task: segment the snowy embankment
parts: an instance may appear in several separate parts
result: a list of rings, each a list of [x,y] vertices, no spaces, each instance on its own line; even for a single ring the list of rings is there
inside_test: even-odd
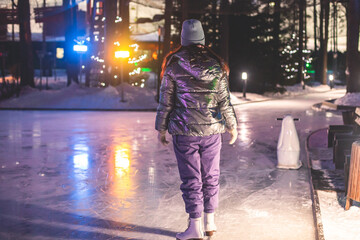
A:
[[[243,93],[241,92],[232,92],[231,95],[231,101],[233,105],[242,104],[248,102],[253,102],[264,101],[276,98],[287,97],[302,95],[302,94],[315,93],[331,91],[330,87],[328,85],[324,85],[318,84],[311,86],[306,86],[304,90],[301,84],[295,84],[297,85],[289,86],[285,86],[283,87],[287,90],[283,93],[277,92],[276,93],[272,92],[267,92],[263,95],[252,93],[246,93],[246,98],[243,98]],[[342,89],[345,87],[343,86],[336,86],[336,89]]]
[[[118,110],[125,109],[142,110],[146,109],[151,110],[156,109],[157,105],[155,98],[156,90],[148,88],[141,88],[124,84],[124,96],[125,102],[121,102],[121,86],[114,87],[110,86],[103,88],[88,88],[81,85],[73,84],[69,87],[65,87],[66,83],[64,76],[60,76],[58,81],[50,81],[51,90],[42,90],[30,88],[23,88],[19,98],[14,97],[0,102],[0,108],[23,109],[91,109]],[[266,93],[263,95],[252,93],[246,93],[246,98],[243,98],[243,92],[232,92],[230,97],[233,105],[244,104],[243,103],[264,101],[281,97],[289,97],[303,94],[330,91],[330,87],[326,85],[308,86],[303,90],[301,84],[291,86],[286,86],[286,92],[282,94],[278,93]],[[60,84],[63,86],[59,88]]]
[[[355,202],[353,206],[347,211],[344,210],[343,206],[345,206],[346,197],[345,197],[344,193],[338,193],[334,191],[323,191],[319,190],[317,191],[320,203],[321,211],[321,218],[324,232],[324,236],[326,240],[353,239],[360,239],[359,233],[360,225],[359,217],[360,215],[360,207],[359,203]]]
[[[360,93],[347,93],[345,96],[338,99],[334,102],[336,105],[351,106],[355,106],[360,107]]]
[[[19,98],[14,97],[0,102],[0,108],[39,109],[105,109],[103,110],[112,109],[116,110],[123,109],[154,109],[158,106],[155,100],[155,91],[143,88],[130,86],[131,85],[124,84],[124,96],[125,102],[121,102],[121,87],[119,86],[115,87],[109,86],[105,88],[89,88],[80,86],[76,84],[72,84],[71,86],[58,90],[41,90],[30,88],[24,88],[21,93]]]
[[[278,97],[291,96],[295,96],[308,93],[313,93],[330,91],[331,90],[329,86],[328,85],[324,85],[317,83],[316,83],[312,86],[308,86],[307,84],[303,90],[303,86],[300,84],[296,84],[292,86],[284,86],[284,87],[286,90],[286,92],[282,93],[265,93],[266,96]],[[339,89],[337,88],[341,89],[345,87],[344,86],[337,86],[334,88]]]

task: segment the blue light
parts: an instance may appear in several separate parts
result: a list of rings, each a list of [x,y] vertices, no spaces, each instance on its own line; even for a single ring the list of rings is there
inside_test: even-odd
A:
[[[73,50],[76,52],[87,52],[88,48],[86,45],[82,45],[78,44],[73,46]]]
[[[73,157],[74,168],[83,170],[87,170],[88,169],[89,161],[89,156],[88,152],[89,150],[88,146],[82,143],[78,143],[77,145],[76,143],[74,147],[75,153]]]

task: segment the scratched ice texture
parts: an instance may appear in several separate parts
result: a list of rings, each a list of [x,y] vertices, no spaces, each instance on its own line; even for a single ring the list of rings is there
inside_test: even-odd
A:
[[[164,147],[159,144],[154,127],[155,112],[98,112],[76,111],[0,111],[0,239],[174,239],[175,233],[184,230],[188,224],[179,188],[180,182],[172,146]],[[236,106],[239,137],[233,146],[228,145],[229,136],[224,133],[222,149],[220,207],[216,213],[217,233],[212,239],[277,239],[315,239],[307,166],[303,150],[305,140],[310,132],[331,124],[341,123],[341,117],[329,112],[317,112],[311,109],[312,105],[325,99],[339,97],[345,91],[336,90],[328,93],[318,93]],[[276,146],[281,123],[275,119],[287,114],[300,118],[296,125],[300,139],[302,151],[300,156],[303,166],[300,170],[280,170],[276,168]]]

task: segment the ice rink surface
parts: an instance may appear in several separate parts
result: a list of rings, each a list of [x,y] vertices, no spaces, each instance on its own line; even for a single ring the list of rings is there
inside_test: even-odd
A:
[[[75,111],[0,111],[0,239],[136,239],[140,240],[165,239],[175,239],[175,233],[184,230],[188,224],[179,187],[180,181],[172,146],[164,147],[157,141],[157,134],[154,128],[155,112],[97,112]],[[341,116],[312,110],[310,106],[325,99],[342,97],[345,90],[335,90],[325,93],[317,93],[263,102],[235,106],[239,124],[238,128],[239,138],[233,146],[228,145],[229,135],[224,134],[222,147],[220,207],[216,213],[217,233],[212,239],[229,240],[244,239],[248,240],[315,239],[308,171],[303,150],[300,156],[304,166],[298,170],[280,170],[276,168],[276,145],[282,123],[275,118],[290,114],[301,119],[296,124],[302,148],[310,132],[329,125],[342,123]]]

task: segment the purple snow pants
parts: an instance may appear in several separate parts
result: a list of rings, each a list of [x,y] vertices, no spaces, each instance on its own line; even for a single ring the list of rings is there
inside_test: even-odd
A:
[[[182,183],[180,187],[185,204],[186,212],[190,214],[190,218],[200,218],[203,212],[210,213],[214,212],[218,205],[219,183],[219,178],[220,172],[219,168],[220,160],[220,152],[222,143],[221,138],[221,134],[201,137],[192,136],[176,135],[173,136],[174,151],[177,159],[180,176]]]

